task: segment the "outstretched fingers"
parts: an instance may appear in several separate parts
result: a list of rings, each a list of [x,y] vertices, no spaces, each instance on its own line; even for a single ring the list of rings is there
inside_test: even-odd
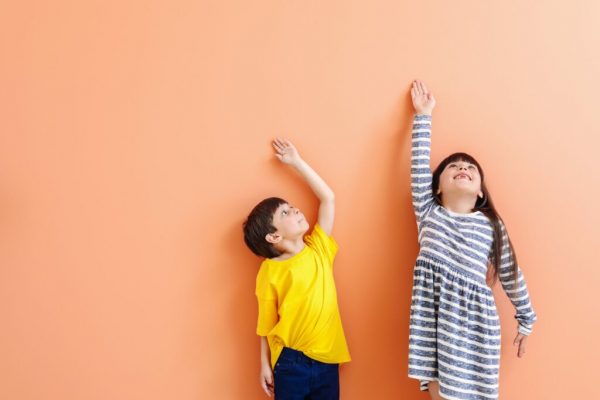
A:
[[[422,94],[426,95],[426,97],[429,93],[427,89],[427,88],[423,82],[419,80],[418,82],[419,82],[420,89]]]
[[[420,85],[418,80],[414,80],[413,83],[411,91],[411,93],[414,93],[414,97],[416,97],[422,94]]]

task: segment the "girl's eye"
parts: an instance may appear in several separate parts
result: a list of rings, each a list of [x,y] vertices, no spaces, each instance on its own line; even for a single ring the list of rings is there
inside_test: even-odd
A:
[[[456,167],[456,164],[451,164],[447,167],[450,168]]]
[[[471,165],[469,165],[469,169],[473,169],[474,171],[475,167],[476,166]]]
[[[283,215],[287,215],[289,213],[287,211],[283,211],[282,213]]]

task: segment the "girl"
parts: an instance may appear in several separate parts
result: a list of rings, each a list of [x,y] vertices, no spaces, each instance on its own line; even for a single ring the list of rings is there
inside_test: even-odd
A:
[[[429,392],[432,399],[497,399],[500,350],[500,324],[492,292],[488,283],[499,279],[516,310],[518,329],[514,344],[518,346],[518,358],[525,354],[525,343],[536,317],[531,305],[526,284],[517,263],[516,256],[505,227],[485,186],[483,170],[474,158],[464,153],[453,154],[442,161],[432,174],[430,168],[431,116],[436,100],[421,81],[415,81],[412,86],[411,95],[415,113],[412,137],[411,178],[413,204],[417,221],[420,250],[414,269],[409,342],[409,377],[420,380],[420,390]]]

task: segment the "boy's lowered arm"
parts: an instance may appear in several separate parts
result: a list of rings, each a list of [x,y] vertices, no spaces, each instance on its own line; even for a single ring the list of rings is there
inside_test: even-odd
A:
[[[260,337],[260,341],[261,345],[260,350],[261,369],[260,378],[260,383],[263,390],[267,396],[272,397],[274,394],[274,379],[273,374],[270,363],[270,351],[267,339],[266,337]]]

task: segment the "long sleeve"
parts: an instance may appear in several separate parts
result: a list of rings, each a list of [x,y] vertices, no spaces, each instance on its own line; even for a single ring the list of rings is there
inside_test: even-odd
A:
[[[527,335],[531,334],[533,325],[536,321],[537,317],[532,307],[526,283],[520,268],[518,268],[518,278],[516,283],[514,277],[514,261],[511,255],[509,246],[507,233],[504,225],[501,225],[503,234],[502,240],[503,244],[502,248],[501,263],[499,274],[500,281],[503,288],[516,310],[515,317],[519,323],[518,330],[522,334]]]
[[[421,222],[428,211],[434,203],[432,191],[432,175],[430,167],[431,125],[431,116],[427,115],[415,115],[413,122],[412,133],[411,166],[411,182],[412,200],[418,227],[420,232]]]

